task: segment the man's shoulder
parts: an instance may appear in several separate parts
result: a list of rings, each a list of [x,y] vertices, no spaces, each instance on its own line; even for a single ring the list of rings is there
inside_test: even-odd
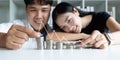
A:
[[[7,32],[13,24],[17,24],[20,25],[25,26],[25,23],[21,20],[12,20],[14,21],[5,22],[0,24],[0,32]]]
[[[20,25],[25,26],[26,22],[26,20],[22,20],[18,19],[16,20],[10,21],[10,23],[16,24]]]

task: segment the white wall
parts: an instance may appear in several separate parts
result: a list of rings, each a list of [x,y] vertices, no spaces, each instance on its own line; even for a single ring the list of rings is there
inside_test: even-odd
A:
[[[7,7],[0,7],[0,23],[3,22],[7,22],[9,19],[9,8]]]
[[[22,0],[0,0],[0,24],[2,22],[6,22],[10,20],[21,19],[23,20],[26,19],[26,16],[24,8],[25,8],[24,1]],[[105,5],[105,0],[96,0],[98,1],[94,0],[84,0],[85,2],[85,6],[94,6],[94,11],[98,11],[96,12],[102,11],[106,11],[105,8],[106,8]],[[120,0],[114,1],[116,0],[110,1],[112,0],[107,0],[111,2],[108,2],[108,10],[111,11],[111,7],[114,6],[116,7],[116,11],[115,9],[116,13],[116,18],[120,23],[120,16],[119,18],[120,14],[120,10],[119,12],[120,8],[119,6],[120,4]],[[62,0],[60,1],[65,1],[73,4],[74,5],[83,7],[82,6],[82,2],[81,1],[83,0],[72,1],[74,0]],[[56,4],[58,3],[56,2],[57,0],[53,3]],[[50,15],[50,21],[52,19]],[[48,22],[51,24],[51,21]]]

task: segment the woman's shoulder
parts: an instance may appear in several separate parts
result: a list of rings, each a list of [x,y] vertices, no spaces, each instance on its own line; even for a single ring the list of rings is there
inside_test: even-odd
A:
[[[106,12],[102,11],[103,12],[95,12],[96,15],[101,16],[110,16],[110,14]]]
[[[104,12],[94,12],[93,17],[93,18],[98,19],[99,19],[102,20],[100,19],[105,20],[103,19],[107,20],[111,15],[109,13],[102,11]]]

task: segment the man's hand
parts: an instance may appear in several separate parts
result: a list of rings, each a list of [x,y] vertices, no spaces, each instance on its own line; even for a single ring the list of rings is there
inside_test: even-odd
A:
[[[11,27],[6,35],[6,48],[11,49],[17,49],[21,48],[24,43],[30,38],[28,37],[35,38],[36,38],[40,36],[40,33],[37,32],[29,28],[23,26],[17,25],[12,25],[12,27]]]

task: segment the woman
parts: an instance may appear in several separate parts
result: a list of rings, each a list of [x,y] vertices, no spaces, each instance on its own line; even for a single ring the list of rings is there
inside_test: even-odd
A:
[[[63,2],[59,4],[58,4],[53,11],[52,17],[53,19],[53,29],[56,30],[61,30],[68,33],[68,32],[71,33],[84,33],[90,35],[90,36],[86,38],[82,38],[85,39],[82,41],[84,42],[80,44],[83,46],[87,44],[92,44],[94,47],[99,48],[104,48],[108,46],[110,44],[120,44],[120,24],[112,17],[107,13],[105,12],[97,12],[99,13],[93,12],[85,12],[76,8],[70,4],[68,3]],[[106,31],[109,30],[109,32]],[[112,42],[111,40],[112,38]],[[106,32],[108,33],[105,33]],[[108,38],[109,37],[111,38]]]

